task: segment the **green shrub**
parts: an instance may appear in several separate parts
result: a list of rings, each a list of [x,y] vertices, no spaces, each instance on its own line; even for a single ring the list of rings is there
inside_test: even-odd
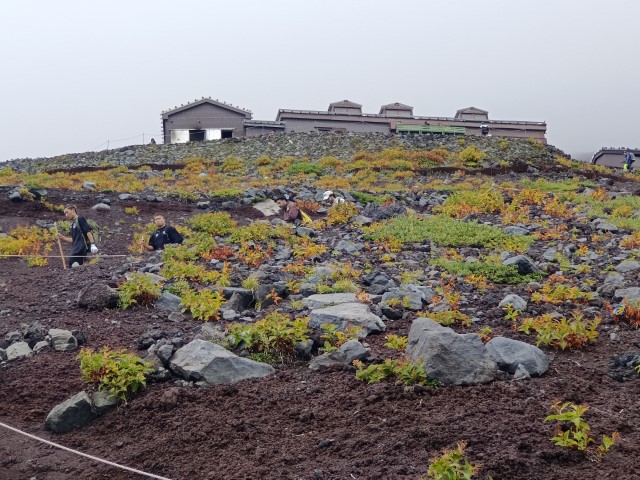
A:
[[[370,383],[377,383],[390,380],[399,381],[406,385],[424,385],[433,387],[437,386],[437,381],[428,378],[421,364],[413,363],[406,359],[398,360],[387,358],[382,363],[376,364],[372,364],[366,367],[361,361],[355,360],[353,363],[356,368],[356,379]]]
[[[343,161],[335,157],[328,156],[330,157],[322,157],[318,163],[321,168],[326,169],[339,170],[344,167],[344,161]]]
[[[338,326],[334,324],[325,324],[321,326],[322,333],[321,337],[324,341],[323,345],[319,350],[324,353],[329,353],[336,350],[345,343],[350,340],[358,340],[362,334],[362,329],[356,326],[348,325],[344,331],[338,330]]]
[[[387,194],[379,195],[370,194],[365,192],[350,192],[352,196],[364,206],[369,205],[367,204],[372,203],[381,204],[394,198]]]
[[[309,333],[308,318],[299,318],[292,320],[286,315],[276,312],[272,312],[264,318],[251,325],[246,325],[235,324],[231,326],[230,333],[227,338],[229,347],[233,349],[243,348],[251,352],[254,358],[271,363],[284,360],[285,358],[294,356],[296,347],[299,342],[307,342]]]
[[[186,222],[195,230],[201,232],[205,232],[215,236],[222,236],[231,233],[235,228],[237,224],[233,219],[232,221],[230,214],[225,212],[218,212],[214,213],[207,213],[194,215]]]
[[[483,262],[470,262],[450,260],[440,258],[430,262],[431,265],[438,266],[456,275],[484,275],[490,282],[501,284],[516,285],[540,280],[544,276],[540,273],[535,273],[524,275],[519,274],[516,266],[497,265]]]
[[[505,206],[503,198],[500,192],[493,190],[488,190],[479,192],[469,190],[458,192],[453,194],[446,199],[442,205],[434,208],[434,213],[441,213],[447,216],[457,218],[462,218],[470,214],[483,213],[491,214],[501,212]]]
[[[284,226],[272,226],[271,224],[262,222],[254,222],[246,226],[236,228],[228,238],[229,243],[261,242],[273,238],[285,238],[291,235],[291,228]]]
[[[119,299],[119,307],[125,309],[133,305],[149,306],[161,295],[162,289],[161,285],[154,283],[150,276],[138,273],[132,273],[128,279],[118,287]]]
[[[219,309],[226,301],[221,292],[208,290],[204,289],[197,292],[189,289],[183,292],[181,298],[181,302],[183,306],[182,311],[189,311],[194,319],[205,321],[219,318]]]
[[[99,353],[87,348],[82,348],[78,357],[83,379],[93,384],[97,384],[99,390],[107,392],[126,402],[128,395],[146,386],[146,374],[152,370],[151,365],[140,358],[123,350],[110,350],[105,346]]]
[[[230,198],[242,196],[244,194],[244,190],[239,188],[223,188],[218,190],[210,191],[208,195],[212,198]]]
[[[527,246],[533,242],[533,238],[527,235],[512,236],[503,232],[500,228],[479,224],[475,221],[465,222],[447,217],[436,216],[423,219],[411,216],[399,217],[364,228],[366,238],[375,240],[382,239],[397,239],[404,243],[423,242],[431,239],[436,245],[455,247],[463,246],[497,248],[502,248],[507,244],[515,242]]]
[[[583,416],[590,407],[578,405],[568,402],[561,404],[557,402],[550,407],[554,413],[545,418],[545,422],[550,421],[558,422],[560,428],[556,435],[550,439],[555,445],[567,448],[573,448],[586,453],[594,460],[600,460],[619,439],[620,435],[616,432],[612,432],[611,436],[602,435],[602,444],[595,449],[590,449],[589,444],[596,442],[590,435],[591,426],[584,420]]]
[[[309,175],[309,174],[322,175],[323,171],[322,167],[316,163],[308,162],[297,162],[292,164],[286,168],[286,173],[290,175],[304,174]]]
[[[583,320],[583,315],[577,311],[572,314],[571,320],[564,317],[557,318],[550,314],[543,314],[534,318],[525,318],[517,330],[523,332],[528,335],[532,331],[536,332],[536,345],[544,344],[558,348],[562,350],[569,349],[579,349],[594,341],[599,335],[597,328],[601,321],[600,317],[596,317],[590,321]]]
[[[466,447],[466,443],[460,442],[454,450],[446,450],[440,455],[433,458],[427,472],[427,477],[421,480],[473,480],[480,466],[475,466],[469,462],[464,456],[464,451]]]
[[[444,310],[440,312],[430,313],[426,314],[427,317],[445,326],[452,326],[455,322],[465,326],[469,326],[472,324],[472,320],[470,316],[463,313],[457,310],[450,310]]]
[[[199,265],[194,263],[171,260],[165,260],[165,263],[160,273],[164,277],[168,279],[183,280],[195,282],[205,282],[214,284],[219,283],[222,276],[221,272],[206,269],[203,265]]]
[[[386,341],[384,346],[391,348],[400,352],[404,352],[408,344],[408,337],[404,336],[400,336],[393,334],[391,334],[385,337]]]
[[[223,161],[219,169],[224,172],[242,173],[245,171],[246,167],[245,163],[241,160],[233,156],[229,156]]]
[[[194,192],[182,189],[177,189],[166,192],[166,195],[187,202],[196,202],[200,199],[200,195],[198,192]]]
[[[477,164],[486,158],[487,154],[478,149],[475,145],[470,145],[459,152],[458,156],[460,160],[464,162],[465,165],[472,166],[477,166]]]

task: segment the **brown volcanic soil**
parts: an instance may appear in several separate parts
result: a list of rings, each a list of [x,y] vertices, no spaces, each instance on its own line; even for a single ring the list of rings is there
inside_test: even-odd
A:
[[[314,373],[302,362],[279,367],[276,375],[264,379],[202,389],[179,387],[172,383],[152,384],[119,410],[112,410],[80,430],[60,435],[44,430],[44,420],[51,408],[84,388],[75,353],[45,352],[0,368],[0,421],[82,452],[173,479],[418,479],[425,475],[430,456],[463,440],[468,443],[467,459],[483,465],[478,478],[492,475],[494,479],[640,479],[640,377],[617,383],[606,374],[612,358],[623,353],[639,350],[640,332],[622,327],[619,342],[611,343],[605,329],[595,343],[579,353],[544,350],[553,360],[545,377],[528,381],[500,380],[484,386],[430,389],[419,392],[392,384],[367,385],[354,379],[352,371]],[[190,341],[202,324],[189,319],[179,324],[168,322],[166,313],[150,310],[87,312],[75,306],[76,292],[90,281],[110,281],[112,268],[122,263],[122,259],[105,260],[85,268],[63,271],[55,258],[48,267],[31,269],[18,259],[0,262],[0,310],[11,310],[0,316],[0,335],[18,329],[21,324],[38,321],[45,326],[84,331],[88,347],[125,347],[135,352],[138,337],[153,326]],[[0,480],[134,479],[142,477],[56,449],[0,428]],[[552,446],[553,426],[543,422],[554,399],[589,404],[588,419],[595,437],[618,430],[623,438],[600,463],[591,462],[583,455]],[[123,221],[101,244],[102,253],[122,253],[131,239],[128,225],[145,221],[122,214],[123,207],[132,204],[116,200],[110,213],[94,216],[100,224],[116,225],[116,221]],[[34,203],[10,204],[2,195],[0,225],[5,231],[18,224],[34,224],[38,218],[62,218]],[[142,212],[167,211],[175,222],[197,211],[190,205],[175,203],[153,204],[139,203]],[[94,196],[52,192],[52,202],[73,201],[86,213]],[[389,332],[407,334],[409,321],[387,321]],[[385,355],[382,335],[367,338],[377,355]],[[513,332],[496,322],[494,332],[514,337]],[[233,214],[241,219],[254,216],[250,208]]]

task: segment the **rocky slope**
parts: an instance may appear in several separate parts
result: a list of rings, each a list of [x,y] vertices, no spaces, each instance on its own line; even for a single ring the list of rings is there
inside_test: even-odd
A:
[[[501,149],[498,139],[481,139],[477,147],[487,154],[481,169],[440,166],[411,175],[378,175],[369,192],[343,186],[349,207],[340,215],[319,205],[326,183],[342,177],[361,183],[360,173],[332,173],[331,179],[281,175],[274,185],[237,183],[230,198],[206,194],[196,182],[200,201],[181,201],[153,190],[154,174],[131,177],[146,183],[144,191],[101,191],[100,183],[68,190],[47,186],[46,203],[31,198],[14,175],[0,189],[0,227],[6,239],[18,225],[49,227],[62,216],[50,206],[72,202],[103,228],[98,260],[66,272],[55,257],[45,267],[28,267],[23,259],[0,259],[0,366],[0,421],[96,456],[169,478],[424,479],[432,457],[464,440],[467,460],[480,467],[475,478],[513,479],[640,478],[636,458],[640,442],[640,377],[634,368],[640,363],[638,252],[640,207],[636,178],[555,160],[556,150],[518,141]],[[146,388],[130,396],[127,404],[97,412],[86,399],[75,404],[74,413],[50,417],[55,407],[89,388],[81,376],[77,355],[81,346],[98,350],[107,345],[135,353],[154,365]],[[0,442],[0,478],[132,478],[131,474],[3,432]],[[235,329],[259,325],[265,318],[307,321],[310,328],[305,340],[271,358],[244,342],[228,342]],[[589,405],[585,415],[596,443],[586,453],[552,444],[556,424],[544,421],[555,401]],[[161,253],[131,254],[135,235],[158,209],[185,232],[186,246]],[[162,297],[147,307],[113,308],[115,289],[135,272],[160,283]],[[401,376],[370,384],[357,378],[352,359],[361,360],[359,375],[368,367],[408,359],[424,369],[430,380],[402,382]],[[282,190],[293,191],[312,216],[315,223],[294,230],[282,225],[270,201]],[[216,315],[207,322],[198,319],[195,307],[185,308],[189,290],[225,297]],[[329,323],[349,334],[349,326],[361,329],[334,352],[322,354]],[[600,460],[594,447],[614,431],[621,437]],[[187,264],[206,276],[180,283],[179,264]],[[215,173],[205,164],[193,164],[189,175],[210,180]],[[406,353],[392,348],[391,335],[408,338]],[[24,171],[43,167],[22,165]]]

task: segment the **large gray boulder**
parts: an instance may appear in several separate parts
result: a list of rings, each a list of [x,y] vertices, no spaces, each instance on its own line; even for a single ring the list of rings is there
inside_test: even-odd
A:
[[[7,361],[19,360],[28,356],[32,353],[32,349],[29,346],[27,342],[16,342],[7,347],[5,351]]]
[[[91,283],[80,290],[77,297],[78,306],[91,310],[102,310],[117,307],[119,298],[117,290],[114,289],[103,283]]]
[[[121,403],[120,399],[111,394],[107,392],[95,391],[91,397],[93,401],[93,410],[97,415],[101,415],[108,410],[113,408],[117,406]]]
[[[380,317],[372,313],[367,305],[362,303],[353,302],[351,303],[345,303],[320,309],[313,310],[310,314],[309,327],[318,329],[327,324],[335,324],[339,330],[344,332],[349,325],[360,327],[363,337],[372,332],[384,331],[386,326]]]
[[[605,278],[603,282],[601,287],[599,287],[597,291],[604,297],[609,298],[613,296],[616,289],[622,289],[625,285],[625,280],[623,275],[619,273],[609,273]]]
[[[336,350],[313,358],[309,365],[310,369],[317,371],[329,368],[333,366],[350,366],[355,359],[367,359],[370,355],[370,349],[365,347],[358,340],[350,340],[346,342]]]
[[[522,312],[526,310],[528,304],[526,300],[516,294],[509,294],[503,298],[503,299],[499,304],[499,308],[504,308],[510,305],[514,309]]]
[[[508,258],[503,261],[503,265],[510,266],[515,265],[519,274],[523,275],[540,272],[540,268],[536,266],[532,260],[528,256],[524,255],[518,255]]]
[[[497,363],[499,369],[514,375],[520,364],[524,367],[531,376],[539,376],[545,373],[549,367],[549,361],[546,355],[536,346],[523,342],[503,337],[495,337],[489,341],[486,345],[487,350]]]
[[[38,342],[45,340],[47,333],[46,328],[40,323],[36,321],[30,324],[25,324],[21,325],[21,331],[23,336],[23,340],[27,342],[32,349]]]
[[[280,208],[275,201],[270,199],[260,202],[254,204],[253,207],[261,212],[266,217],[277,215],[281,212]]]
[[[385,292],[382,296],[382,303],[386,305],[391,304],[396,301],[399,301],[401,306],[409,310],[418,311],[423,308],[423,296],[421,292],[395,289],[395,288],[388,292]]]
[[[77,340],[70,331],[61,329],[50,329],[48,333],[51,339],[51,345],[55,351],[75,351],[78,347],[78,342]]]
[[[640,287],[627,287],[629,288],[617,289],[615,290],[613,295],[614,301],[620,302],[622,301],[626,301],[630,303],[636,303],[640,302]]]
[[[355,293],[333,293],[331,294],[314,294],[301,300],[304,306],[312,309],[317,309],[339,304],[356,302],[356,297]]]
[[[64,433],[83,426],[95,418],[98,414],[92,409],[91,400],[85,391],[79,393],[67,400],[55,406],[48,415],[45,421],[45,426],[47,429],[57,433]]]
[[[407,355],[415,362],[421,362],[428,377],[436,380],[444,385],[473,385],[491,382],[495,378],[497,367],[495,360],[490,356],[485,346],[477,334],[458,334],[451,329],[443,326],[428,318],[418,318],[412,324],[408,338]]]
[[[163,311],[173,312],[177,312],[181,310],[181,298],[178,296],[169,292],[165,291],[154,303],[154,308]]]
[[[222,293],[227,301],[223,306],[223,308],[233,310],[237,312],[241,312],[247,309],[254,301],[254,295],[252,290],[235,287],[224,287]]]
[[[178,350],[170,359],[169,364],[171,371],[187,380],[199,381],[203,380],[210,384],[230,384],[251,378],[260,378],[273,374],[275,371],[273,367],[267,364],[240,357],[225,349],[221,346],[201,339],[196,339]]]
[[[615,268],[616,271],[622,273],[627,273],[635,271],[639,269],[640,269],[640,262],[633,260],[626,260],[617,265]]]

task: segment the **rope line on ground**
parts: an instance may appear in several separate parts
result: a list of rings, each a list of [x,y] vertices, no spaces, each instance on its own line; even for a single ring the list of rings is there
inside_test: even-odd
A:
[[[0,421],[0,426],[17,433],[49,445],[90,459],[96,461],[104,463],[111,466],[129,471],[144,476],[160,480],[171,480],[171,479],[128,467],[104,459],[80,452],[64,446],[41,438],[31,434],[27,433],[3,423]]]

